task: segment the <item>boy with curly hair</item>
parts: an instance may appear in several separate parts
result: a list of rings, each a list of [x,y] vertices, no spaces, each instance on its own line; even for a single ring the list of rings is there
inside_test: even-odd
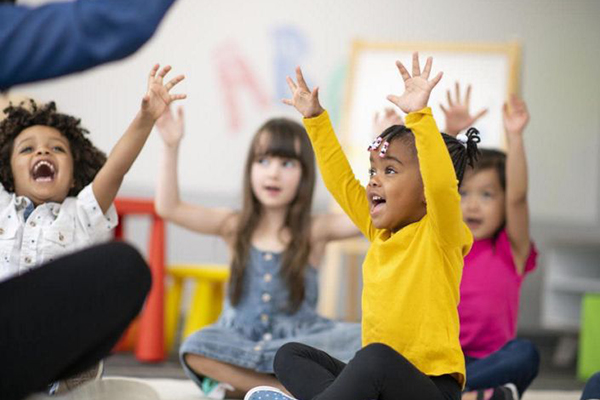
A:
[[[168,65],[159,72],[159,65],[154,65],[148,80],[148,90],[142,101],[141,108],[128,129],[115,146],[108,158],[85,137],[87,130],[80,126],[80,119],[57,112],[54,102],[39,106],[32,100],[29,108],[24,104],[9,107],[4,110],[6,117],[0,124],[0,281],[25,272],[45,262],[53,261],[56,257],[90,245],[102,240],[117,223],[117,214],[112,204],[125,175],[139,154],[157,119],[173,100],[184,99],[186,95],[170,95],[169,90],[184,78],[180,75],[163,85],[163,79],[170,69]]]

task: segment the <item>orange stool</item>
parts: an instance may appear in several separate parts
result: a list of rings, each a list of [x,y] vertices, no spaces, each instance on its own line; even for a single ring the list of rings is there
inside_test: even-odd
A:
[[[119,219],[119,223],[115,230],[115,239],[123,239],[126,217],[130,215],[148,215],[152,220],[152,226],[149,240],[147,260],[151,271],[152,279],[152,286],[143,309],[139,318],[139,325],[136,329],[139,333],[135,349],[136,358],[141,361],[150,362],[156,362],[164,360],[165,356],[164,339],[164,281],[165,259],[165,223],[156,213],[154,209],[153,200],[149,199],[117,198],[115,204]]]

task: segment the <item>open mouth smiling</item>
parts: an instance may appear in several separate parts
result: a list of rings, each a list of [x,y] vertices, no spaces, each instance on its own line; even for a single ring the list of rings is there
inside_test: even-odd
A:
[[[385,206],[386,202],[385,198],[382,197],[378,195],[372,195],[371,198],[371,214],[377,213],[380,210]]]
[[[53,181],[56,173],[55,165],[46,160],[39,160],[33,167],[31,173],[32,178],[36,182],[49,182]]]

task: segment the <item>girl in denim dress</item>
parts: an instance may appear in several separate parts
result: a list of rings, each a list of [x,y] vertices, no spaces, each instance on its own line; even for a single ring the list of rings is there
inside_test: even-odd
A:
[[[322,349],[347,362],[360,347],[360,324],[336,322],[319,316],[316,311],[318,291],[316,267],[320,264],[328,241],[356,236],[359,232],[345,215],[337,214],[311,215],[311,209],[315,178],[314,154],[304,128],[296,122],[281,118],[268,120],[255,134],[248,153],[243,181],[243,205],[240,211],[223,208],[209,208],[180,201],[177,180],[178,149],[183,135],[183,111],[179,108],[177,119],[167,110],[157,123],[164,145],[155,205],[158,213],[167,220],[200,233],[218,235],[226,242],[231,252],[231,276],[222,314],[216,323],[197,332],[186,339],[180,350],[181,361],[187,374],[199,385],[204,395],[211,397],[240,397],[251,388],[260,385],[270,385],[284,389],[273,374],[273,360],[278,348],[289,341],[302,342]]]

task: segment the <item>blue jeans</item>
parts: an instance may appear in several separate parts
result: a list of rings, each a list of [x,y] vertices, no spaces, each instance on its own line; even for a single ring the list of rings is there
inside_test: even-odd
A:
[[[520,339],[515,339],[510,341],[498,351],[486,357],[480,359],[469,357],[465,357],[466,365],[467,379],[465,391],[491,388],[503,385],[509,383],[515,384],[521,397],[538,373],[540,361],[538,349],[529,341]]]
[[[600,399],[600,372],[595,373],[588,381],[586,385],[582,394],[581,399],[582,400]]]

